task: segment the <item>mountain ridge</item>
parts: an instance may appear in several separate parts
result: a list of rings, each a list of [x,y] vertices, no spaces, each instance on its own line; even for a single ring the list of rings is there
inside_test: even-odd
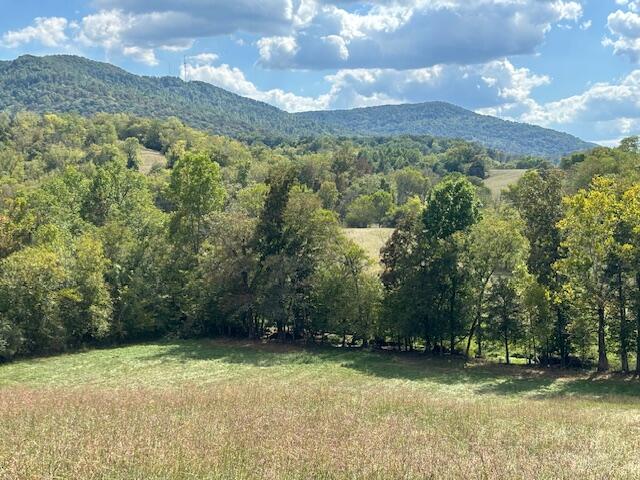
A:
[[[190,126],[237,138],[259,137],[268,141],[280,138],[323,135],[364,136],[427,135],[468,140],[510,154],[540,156],[555,159],[572,152],[591,148],[595,146],[569,134],[533,125],[509,121],[477,113],[446,102],[436,101],[413,104],[387,105],[351,109],[289,113],[269,104],[241,96],[205,82],[197,81],[186,82],[176,77],[139,76],[114,65],[71,55],[32,56],[24,55],[14,60],[0,61],[0,110],[30,110],[41,112],[71,112],[88,115],[100,112],[133,114],[139,116],[164,118],[175,115]]]

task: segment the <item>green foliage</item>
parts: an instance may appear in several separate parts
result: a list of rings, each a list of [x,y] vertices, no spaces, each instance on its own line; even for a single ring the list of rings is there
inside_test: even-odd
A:
[[[504,121],[494,117],[482,116],[456,106],[439,102],[366,108],[343,111],[310,112],[290,114],[264,103],[241,97],[204,82],[186,82],[174,77],[138,77],[112,65],[95,62],[79,57],[62,55],[42,57],[25,55],[13,61],[0,63],[0,109],[29,110],[40,112],[72,112],[88,115],[104,112],[122,112],[161,119],[176,117],[193,127],[239,138],[258,137],[271,144],[282,139],[322,134],[361,136],[411,134],[458,138],[480,143],[490,148],[518,155],[533,155],[556,158],[577,150],[590,149],[592,145],[566,134],[534,126]],[[90,135],[94,143],[113,143],[113,131],[108,124],[95,126]],[[174,130],[157,131],[142,141],[154,149],[160,150],[162,142],[166,142]],[[393,162],[390,168],[401,168],[408,165]],[[384,166],[377,171],[386,171]]]
[[[392,195],[388,192],[379,190],[370,195],[364,195],[357,198],[349,205],[345,219],[348,226],[363,228],[373,224],[383,225],[387,216],[390,212],[393,206],[393,200]]]
[[[184,244],[188,245],[196,256],[199,252],[206,233],[204,229],[206,216],[213,212],[222,208],[226,193],[223,186],[219,165],[211,161],[205,154],[191,153],[183,156],[175,165],[172,171],[170,187],[171,197],[175,206],[172,222],[172,231]]]
[[[191,129],[175,117],[153,120],[120,114],[92,116],[21,113],[0,116],[0,355],[4,359],[105,343],[116,343],[164,336],[223,335],[320,341],[327,338],[347,344],[421,348],[439,354],[495,355],[497,348],[538,363],[590,363],[597,343],[602,354],[617,354],[625,371],[633,348],[640,354],[640,205],[637,174],[640,157],[632,139],[617,148],[587,152],[561,172],[546,165],[525,174],[504,198],[515,208],[484,208],[479,201],[482,191],[481,169],[507,158],[473,143],[422,136],[389,138],[350,138],[316,137],[245,143]],[[384,270],[379,277],[364,253],[343,237],[342,224],[396,226],[381,255]],[[135,167],[141,146],[167,158],[152,169]],[[607,172],[607,178],[591,178],[592,172]],[[389,232],[376,229],[382,242]],[[356,228],[349,237],[362,237]],[[565,192],[575,192],[562,203]]]
[[[518,293],[512,282],[503,277],[499,279],[492,285],[487,299],[488,305],[488,333],[491,339],[497,340],[504,345],[506,363],[510,364],[510,344],[520,339],[523,334],[523,326],[521,320],[521,316],[520,305],[518,301]]]
[[[459,231],[464,231],[479,219],[479,203],[476,197],[474,189],[470,182],[462,177],[449,177],[433,188],[423,216],[423,221],[427,239],[443,239]]]

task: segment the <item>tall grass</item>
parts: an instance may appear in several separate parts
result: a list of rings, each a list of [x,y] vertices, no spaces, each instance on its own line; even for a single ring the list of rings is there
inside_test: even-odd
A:
[[[640,467],[640,385],[636,379],[479,365],[465,365],[460,361],[332,349],[315,349],[230,342],[194,341],[150,344],[31,360],[0,366],[0,479],[44,478],[432,478],[522,478],[637,478]]]

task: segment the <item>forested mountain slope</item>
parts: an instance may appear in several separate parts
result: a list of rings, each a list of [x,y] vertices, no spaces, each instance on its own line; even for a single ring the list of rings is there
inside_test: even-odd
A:
[[[557,158],[571,152],[587,149],[594,146],[568,134],[529,125],[509,122],[493,117],[480,115],[456,106],[441,102],[373,107],[340,111],[307,112],[291,114],[264,103],[245,98],[203,82],[186,82],[174,77],[147,77],[134,75],[112,65],[74,56],[61,55],[41,57],[25,55],[13,61],[0,62],[0,109],[15,111],[24,109],[41,112],[74,112],[86,115],[99,112],[128,113],[147,117],[164,118],[174,115],[193,127],[239,138],[256,137],[267,139],[323,134],[342,135],[372,135],[423,134],[476,141],[488,147],[519,155],[534,155]]]
[[[383,135],[410,134],[425,134],[442,137],[457,138],[478,142],[488,147],[515,154],[540,156],[557,158],[573,151],[591,149],[593,145],[568,134],[532,125],[507,121],[494,117],[479,114],[445,102],[429,102],[418,104],[390,105],[346,110],[297,113],[298,118],[317,122],[326,128],[343,134]]]
[[[39,57],[25,55],[13,61],[0,62],[0,109],[63,113],[70,112],[86,115],[100,112],[115,113],[128,113],[146,117],[159,118],[175,116],[196,128],[206,129],[218,134],[234,136],[279,134],[292,135],[300,131],[311,130],[310,126],[295,124],[305,121],[267,104],[239,96],[225,90],[203,82],[185,82],[175,77],[147,77],[134,75],[110,64],[92,61],[82,57],[62,55]]]

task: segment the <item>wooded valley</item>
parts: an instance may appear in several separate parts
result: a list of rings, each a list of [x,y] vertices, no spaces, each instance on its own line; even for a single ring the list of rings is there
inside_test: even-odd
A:
[[[186,337],[219,336],[423,351],[439,355],[488,356],[507,363],[552,364],[631,370],[640,368],[640,236],[640,149],[637,138],[625,139],[618,148],[599,148],[565,157],[557,167],[541,159],[508,157],[475,144],[431,137],[355,138],[324,137],[284,141],[269,147],[260,142],[244,143],[192,129],[173,117],[162,121],[123,115],[98,114],[88,119],[71,114],[19,113],[0,117],[0,175],[0,356],[6,360],[19,356],[48,354],[93,345],[109,345],[169,336]],[[342,227],[391,227],[395,230],[381,252],[381,268],[371,268],[372,259],[343,233]],[[507,167],[531,169],[498,198],[492,196],[482,182],[490,169]],[[164,159],[139,171],[149,149],[162,153],[151,158]]]

